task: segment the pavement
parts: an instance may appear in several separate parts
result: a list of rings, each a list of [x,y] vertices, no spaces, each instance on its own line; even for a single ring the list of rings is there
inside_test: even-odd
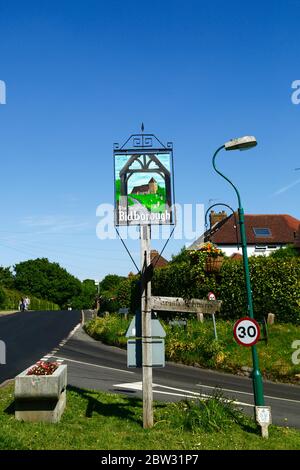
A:
[[[70,311],[68,312],[36,312],[20,313],[0,318],[0,339],[7,342],[7,365],[0,365],[0,383],[11,378],[41,358],[60,361],[68,365],[68,382],[70,386],[124,394],[136,397],[142,397],[142,378],[141,369],[127,369],[126,350],[106,345],[89,337],[83,330],[79,323],[81,316],[79,312]],[[187,398],[210,396],[216,389],[222,389],[224,395],[232,399],[248,413],[253,415],[253,401],[252,382],[249,378],[198,368],[167,362],[165,368],[153,369],[153,391],[154,399],[162,401],[175,401]],[[264,381],[265,402],[272,407],[273,423],[279,425],[300,428],[300,386],[276,383]],[[87,317],[91,313],[84,313],[83,320]]]
[[[18,310],[2,310],[4,311],[0,311],[0,317],[1,315],[3,316],[13,314],[18,313]]]

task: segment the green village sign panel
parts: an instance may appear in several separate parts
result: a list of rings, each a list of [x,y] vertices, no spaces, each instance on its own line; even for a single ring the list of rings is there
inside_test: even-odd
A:
[[[153,134],[136,134],[129,137],[123,146],[114,143],[114,164],[115,186],[115,225],[122,225],[174,224],[173,202],[173,152],[172,143],[169,142],[166,146],[159,141]]]

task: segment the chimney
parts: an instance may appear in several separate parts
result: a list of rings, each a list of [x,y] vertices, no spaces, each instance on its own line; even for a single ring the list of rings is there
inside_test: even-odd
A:
[[[152,251],[151,249],[150,256],[150,261],[151,263],[157,259],[159,255],[158,251],[153,249]]]
[[[211,228],[217,223],[218,223],[227,218],[227,214],[224,210],[220,212],[216,212],[212,210],[210,213],[210,228]]]

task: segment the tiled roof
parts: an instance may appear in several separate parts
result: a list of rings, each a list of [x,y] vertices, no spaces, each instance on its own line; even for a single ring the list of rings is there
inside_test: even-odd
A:
[[[132,189],[131,194],[133,194],[139,192],[145,192],[149,190],[149,184],[145,184],[145,185],[136,186]]]
[[[295,243],[296,238],[295,237],[299,229],[300,221],[292,216],[285,214],[250,215],[245,215],[245,223],[247,242],[249,244],[280,244]],[[236,231],[234,227],[234,218],[231,214],[227,219],[216,224],[212,229],[210,239],[213,242],[217,244],[231,244],[236,245]],[[270,236],[257,236],[254,232],[253,228],[267,228],[270,232]]]
[[[154,265],[155,268],[158,268],[166,266],[168,263],[168,261],[163,257],[161,256],[158,260],[159,254],[157,250],[151,250],[150,258],[151,260],[151,264]]]

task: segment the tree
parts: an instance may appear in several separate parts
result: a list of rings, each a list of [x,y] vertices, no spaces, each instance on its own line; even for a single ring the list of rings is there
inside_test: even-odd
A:
[[[86,279],[81,284],[81,292],[79,296],[74,299],[72,303],[72,307],[76,309],[89,309],[94,308],[95,304],[96,292],[95,282],[94,280]]]
[[[0,285],[0,308],[4,308],[6,299],[6,296],[4,291]]]
[[[116,294],[117,289],[122,281],[127,278],[125,278],[125,277],[112,274],[109,274],[101,281],[100,286],[100,292],[110,292]]]
[[[0,285],[2,286],[10,289],[14,287],[14,277],[9,267],[1,267],[0,265]]]
[[[41,298],[49,300],[57,304],[62,308],[66,308],[70,303],[72,306],[72,301],[81,294],[81,283],[79,280],[69,273],[57,263],[51,263],[47,258],[38,258],[38,259],[21,262],[14,267],[15,271],[15,287],[22,292],[34,295]]]
[[[118,310],[119,306],[117,300],[118,290],[121,283],[127,278],[117,275],[109,274],[101,281],[100,286],[100,307],[101,311],[105,311],[114,312]]]

